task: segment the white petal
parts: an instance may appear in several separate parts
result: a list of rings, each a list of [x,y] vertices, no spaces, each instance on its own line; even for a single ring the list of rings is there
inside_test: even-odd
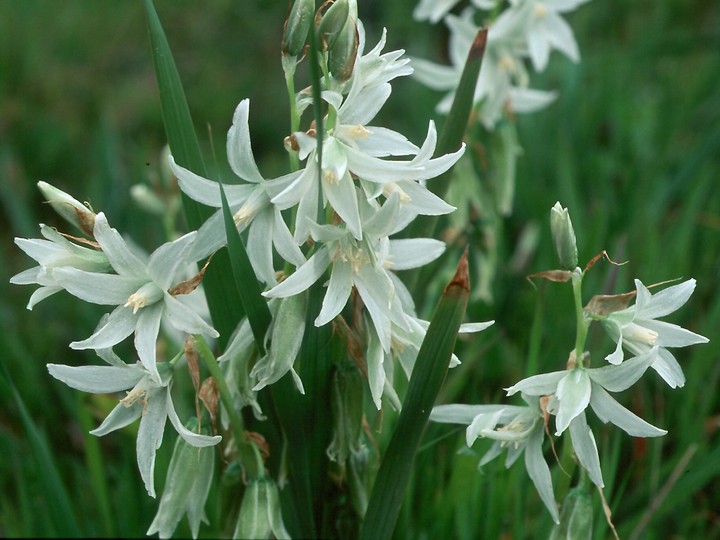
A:
[[[56,281],[71,294],[87,302],[103,305],[122,305],[126,303],[130,295],[137,291],[140,287],[150,280],[145,277],[89,272],[68,267],[54,268],[52,274]]]
[[[569,426],[573,449],[580,463],[586,470],[593,483],[600,487],[604,487],[596,443],[592,432],[587,424],[585,414],[583,413],[573,419]]]
[[[143,407],[141,403],[137,403],[127,408],[124,403],[118,403],[103,421],[99,427],[89,432],[96,436],[103,436],[113,431],[126,427],[142,415]]]
[[[160,378],[156,363],[156,351],[160,322],[164,306],[163,303],[159,302],[155,304],[141,309],[138,314],[135,330],[135,335],[134,344],[141,362],[155,382],[160,383]]]
[[[70,343],[70,347],[77,350],[90,349],[103,349],[111,347],[128,337],[134,331],[137,318],[132,312],[130,307],[119,306],[112,312],[104,325],[96,330],[90,337],[84,340]]]
[[[522,380],[514,385],[506,389],[508,397],[518,392],[523,392],[532,396],[541,396],[555,393],[559,382],[568,373],[565,371],[559,371],[550,373],[535,375]]]
[[[617,392],[625,390],[635,383],[641,377],[654,361],[657,354],[657,346],[644,354],[624,361],[618,365],[611,365],[600,368],[591,369],[587,370],[591,379],[611,392]]]
[[[264,211],[257,214],[250,225],[248,234],[247,247],[247,253],[253,268],[258,279],[271,286],[276,285],[275,270],[273,264],[272,237],[273,233],[273,214],[274,208],[268,208],[268,211]]]
[[[448,405],[440,405],[433,408],[429,419],[434,422],[443,423],[470,424],[477,415],[484,414],[492,414],[498,411],[504,411],[504,414],[500,417],[499,423],[507,423],[511,418],[524,411],[526,407],[511,405],[477,405],[452,404]]]
[[[353,283],[352,279],[353,273],[351,265],[347,262],[339,261],[334,264],[332,269],[328,287],[322,303],[322,308],[314,323],[318,327],[323,326],[336,317],[346,305],[352,289]]]
[[[444,91],[454,90],[459,82],[460,77],[460,73],[455,67],[437,64],[423,59],[415,58],[411,58],[411,64],[414,69],[412,77],[416,79],[430,89]]]
[[[442,215],[450,213],[457,208],[447,203],[442,199],[430,191],[420,183],[413,181],[401,181],[396,184],[410,200],[403,203],[408,208],[421,215]]]
[[[280,256],[286,261],[297,267],[305,263],[306,260],[304,255],[295,242],[293,237],[287,225],[283,219],[279,209],[273,207],[274,220],[273,229],[273,243]]]
[[[146,262],[128,247],[125,241],[117,231],[110,227],[104,214],[101,212],[96,215],[93,233],[96,240],[100,245],[112,266],[119,274],[136,277],[145,275],[144,271]]]
[[[161,446],[166,418],[166,402],[168,398],[166,388],[156,388],[150,392],[147,398],[147,406],[141,420],[137,435],[136,448],[138,466],[147,491],[150,496],[155,498],[154,479],[154,471],[156,451]]]
[[[586,370],[582,368],[577,368],[568,372],[566,376],[561,379],[557,387],[556,395],[559,401],[559,408],[556,419],[556,435],[560,435],[565,430],[572,420],[582,413],[588,405],[591,393],[591,382],[588,374]]]
[[[667,349],[659,348],[657,357],[651,366],[666,382],[671,388],[683,387],[685,383],[685,377],[681,368],[681,367],[675,358]]]
[[[186,304],[168,294],[164,296],[165,308],[163,315],[172,326],[178,330],[190,334],[201,334],[215,338],[219,337],[218,332],[203,319],[199,314],[194,311]]]
[[[405,136],[395,131],[386,128],[374,126],[366,126],[366,129],[372,133],[365,139],[361,139],[354,142],[362,152],[364,152],[375,157],[398,156],[416,154],[420,149],[408,140]]]
[[[579,49],[571,28],[567,22],[560,16],[554,13],[548,13],[544,20],[544,33],[546,37],[552,44],[554,48],[562,52],[573,61],[577,63],[580,59]]]
[[[197,232],[188,233],[174,241],[165,243],[152,253],[149,259],[147,267],[147,272],[150,278],[163,290],[167,290],[174,283],[179,269],[183,269],[187,264],[194,261],[190,261],[187,257],[192,245],[196,238]]]
[[[605,423],[610,422],[622,429],[632,436],[641,437],[652,437],[665,435],[667,431],[658,428],[648,423],[621,405],[614,399],[602,388],[597,384],[593,383],[593,387],[590,405],[600,420]]]
[[[323,246],[290,276],[282,282],[268,291],[264,292],[263,295],[270,298],[277,297],[284,297],[293,296],[307,289],[321,277],[330,264],[330,256],[327,247]]]
[[[362,238],[362,232],[360,221],[356,191],[350,174],[347,171],[342,178],[332,182],[323,179],[323,191],[329,202],[335,211],[346,224],[348,229],[358,240]]]
[[[461,324],[459,331],[460,334],[476,333],[482,331],[487,328],[494,324],[495,321],[486,321],[488,322],[465,323]]]
[[[143,371],[130,366],[125,367],[107,366],[81,366],[75,367],[56,364],[47,364],[48,369],[51,375],[72,388],[85,392],[96,393],[112,393],[131,388],[145,375]]]
[[[194,173],[176,164],[172,156],[170,156],[170,167],[177,178],[180,189],[190,198],[207,206],[218,208],[222,207],[220,188],[219,183],[205,178]],[[252,184],[225,184],[224,182],[223,186],[228,203],[230,207],[239,206],[248,198],[256,186]]]
[[[382,397],[386,381],[386,374],[384,366],[384,352],[381,344],[375,332],[369,330],[366,355],[368,382],[370,388],[372,400],[378,411],[382,409]]]
[[[636,302],[636,316],[643,319],[655,319],[669,314],[677,310],[685,304],[694,291],[696,284],[696,279],[690,279],[682,283],[666,288],[652,296],[648,290],[639,280],[635,280],[638,296]]]
[[[559,523],[559,516],[556,502],[554,496],[551,477],[549,468],[542,454],[542,444],[544,433],[542,428],[533,430],[529,437],[525,447],[525,464],[528,474],[535,486],[541,499],[551,514],[552,518],[555,523]]]
[[[658,333],[657,345],[664,347],[683,347],[696,344],[706,343],[710,340],[703,336],[692,332],[677,325],[661,321],[654,320],[636,319],[636,323]]]
[[[249,99],[244,99],[238,104],[233,117],[233,124],[228,133],[227,142],[227,153],[228,161],[234,173],[240,178],[249,182],[257,183],[261,182],[263,178],[259,171],[254,158],[252,150],[248,124],[249,106]]]
[[[439,240],[427,238],[390,240],[390,259],[389,261],[391,270],[405,270],[422,266],[436,259],[445,251],[445,243]]]
[[[224,217],[222,209],[218,210],[206,220],[197,232],[197,236],[190,251],[187,256],[188,260],[195,261],[203,260],[216,251],[227,244],[227,239],[224,221]]]
[[[473,418],[466,431],[466,443],[468,447],[471,447],[477,438],[481,435],[483,431],[489,431],[494,430],[497,425],[501,420],[504,411],[502,408],[491,413],[479,414]]]
[[[211,446],[219,443],[222,439],[222,437],[218,435],[214,436],[209,436],[193,432],[186,428],[180,420],[174,407],[170,393],[170,384],[167,388],[166,412],[167,416],[176,430],[185,441],[189,444],[196,447],[202,447]]]

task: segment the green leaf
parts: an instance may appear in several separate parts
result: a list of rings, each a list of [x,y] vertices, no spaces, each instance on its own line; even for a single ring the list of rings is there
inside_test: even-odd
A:
[[[446,375],[458,332],[467,304],[469,293],[467,251],[461,258],[454,277],[446,287],[436,309],[417,357],[399,419],[377,475],[360,535],[360,539],[371,540],[389,539],[393,532],[402,503],[415,454],[437,396]]]
[[[260,356],[265,354],[264,342],[266,334],[271,322],[272,318],[267,302],[263,296],[241,237],[237,229],[221,182],[219,181],[222,204],[222,208],[227,238],[227,249],[230,256],[231,267],[237,293],[247,316]]]
[[[180,78],[165,35],[152,0],[145,0],[148,28],[157,80],[163,119],[170,148],[176,163],[206,178],[207,174]],[[226,250],[220,250],[214,256],[203,281],[209,307],[214,326],[220,334],[220,345],[224,346],[243,315],[241,302],[235,290],[229,259]],[[183,193],[182,198],[184,211],[188,226],[192,229],[198,229],[211,214],[211,209],[192,200]]]
[[[48,521],[53,535],[64,537],[78,537],[82,535],[74,514],[70,495],[66,489],[46,437],[34,422],[20,394],[15,386],[5,365],[0,362],[0,378],[3,394],[10,394],[14,400],[31,450],[31,458],[35,462],[37,475],[43,494],[44,502],[42,506],[48,513],[43,515],[43,519]]]

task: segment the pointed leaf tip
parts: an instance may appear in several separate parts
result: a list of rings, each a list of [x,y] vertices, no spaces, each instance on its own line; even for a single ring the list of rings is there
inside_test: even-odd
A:
[[[457,267],[456,272],[452,280],[449,282],[444,291],[445,295],[451,288],[459,287],[469,292],[470,288],[469,278],[468,255],[468,248],[466,247],[461,257]]]
[[[488,28],[480,28],[477,33],[472,44],[468,57],[470,59],[482,58],[484,55],[487,43]]]

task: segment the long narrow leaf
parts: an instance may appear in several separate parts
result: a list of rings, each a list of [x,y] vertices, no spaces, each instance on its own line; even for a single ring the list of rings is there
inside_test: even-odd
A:
[[[261,356],[265,353],[264,342],[265,336],[271,322],[272,317],[266,301],[261,294],[261,290],[241,237],[235,225],[222,183],[220,183],[220,190],[223,214],[227,238],[227,247],[230,258],[231,267],[237,292],[249,321],[258,350]]]
[[[79,537],[81,533],[72,507],[70,495],[66,489],[45,436],[34,422],[20,394],[11,379],[5,365],[0,363],[0,380],[3,384],[4,392],[12,395],[19,413],[20,419],[24,428],[43,491],[44,501],[44,507],[48,513],[42,518],[48,520],[53,534],[66,537]]]
[[[366,540],[390,539],[395,526],[402,503],[415,454],[438,393],[446,375],[460,325],[468,301],[469,291],[467,252],[461,258],[454,277],[446,287],[437,307],[418,354],[409,383],[401,414],[377,475],[359,538]]]
[[[166,133],[173,157],[178,164],[203,176],[207,175],[181,81],[165,35],[152,0],[145,0],[145,7],[162,112]],[[220,334],[220,345],[224,346],[243,315],[241,302],[235,290],[228,255],[223,249],[215,254],[204,278],[204,287],[214,326]],[[185,215],[188,225],[192,229],[198,229],[211,213],[211,209],[192,200],[183,193],[182,198]]]

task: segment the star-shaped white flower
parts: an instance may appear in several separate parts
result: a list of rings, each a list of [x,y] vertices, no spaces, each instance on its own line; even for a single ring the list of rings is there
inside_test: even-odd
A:
[[[306,261],[280,213],[280,208],[270,203],[269,188],[276,194],[302,175],[302,171],[297,171],[276,179],[264,179],[260,173],[253,156],[248,124],[249,100],[245,99],[237,106],[227,138],[227,157],[231,168],[238,178],[249,183],[239,184],[224,184],[223,188],[239,232],[249,227],[247,244],[248,256],[258,278],[271,285],[276,284],[272,246],[287,261],[296,266]],[[194,200],[206,205],[220,209],[222,205],[219,184],[196,174],[176,164],[171,155],[170,165],[182,191]],[[203,259],[227,243],[222,210],[218,210],[199,230],[195,249],[192,255],[196,260]]]
[[[500,16],[518,20],[515,23],[524,28],[527,44],[528,52],[534,67],[538,71],[544,70],[547,65],[551,50],[556,49],[563,53],[574,62],[578,62],[580,58],[579,50],[571,28],[560,14],[570,12],[589,0],[511,0],[511,7]]]
[[[635,355],[645,354],[651,350],[655,351],[651,367],[672,387],[682,387],[686,381],[679,363],[666,347],[680,347],[709,342],[707,338],[674,324],[656,320],[677,310],[685,304],[694,291],[696,282],[693,278],[682,283],[667,288],[653,295],[639,280],[635,280],[637,294],[635,304],[625,309],[611,313],[600,321],[612,340],[617,342],[616,350],[605,358],[612,364],[618,364],[623,361],[623,347]]]
[[[422,266],[435,259],[444,249],[444,243],[433,239],[413,239],[391,240],[386,236],[396,228],[400,203],[398,195],[392,195],[381,208],[376,201],[362,201],[363,215],[363,237],[359,241],[348,228],[334,225],[318,225],[311,223],[310,228],[313,239],[321,244],[317,251],[287,279],[263,294],[268,297],[286,297],[295,295],[307,289],[321,277],[331,267],[330,279],[320,313],[314,322],[317,327],[327,324],[341,312],[349,299],[352,289],[356,288],[370,316],[384,350],[389,352],[391,340],[391,322],[402,328],[408,328],[408,323],[401,303],[395,293],[395,285],[388,269],[401,270]]]
[[[106,272],[112,270],[109,262],[104,252],[74,243],[54,229],[41,223],[41,234],[45,239],[35,239],[15,238],[15,243],[28,255],[37,261],[39,265],[19,273],[10,279],[10,283],[23,285],[30,284],[38,284],[42,286],[33,292],[27,305],[27,309],[32,310],[35,304],[63,289],[54,276],[54,269],[62,267],[70,267],[92,272]]]
[[[603,485],[596,445],[591,431],[587,425],[585,410],[589,405],[603,423],[611,422],[633,436],[640,437],[652,437],[666,435],[666,431],[653,426],[640,418],[617,402],[608,392],[618,392],[627,389],[639,379],[652,364],[656,352],[655,347],[646,353],[626,361],[617,366],[612,365],[599,368],[587,368],[580,366],[572,369],[533,376],[525,379],[507,389],[507,394],[512,395],[518,392],[537,397],[552,396],[546,409],[550,413],[556,415],[556,435],[561,435],[568,427],[578,460],[588,472],[593,482],[599,486]]]
[[[95,220],[94,237],[116,274],[98,273],[70,267],[56,268],[53,273],[57,283],[78,298],[96,304],[118,306],[95,333],[85,340],[73,342],[69,345],[75,349],[106,349],[120,342],[131,334],[135,332],[134,344],[142,363],[156,383],[161,382],[156,365],[156,345],[161,319],[165,318],[170,325],[176,329],[191,334],[202,334],[217,338],[219,333],[184,303],[175,298],[170,291],[182,282],[180,276],[190,262],[187,256],[195,239],[195,231],[163,245],[147,258],[133,251],[117,231],[110,227],[104,214],[98,213]]]
[[[480,118],[486,129],[493,129],[506,107],[516,113],[528,113],[544,108],[555,99],[557,94],[528,88],[529,76],[522,60],[525,49],[523,26],[523,21],[501,16],[489,28],[486,48],[480,73],[474,95],[474,103],[479,105]],[[449,15],[444,19],[450,31],[449,55],[452,66],[441,65],[422,59],[413,59],[414,77],[431,89],[449,92],[438,105],[437,110],[443,114],[449,111],[470,49],[478,31],[478,27],[473,20],[473,10],[465,10],[461,16]]]
[[[435,406],[429,418],[434,422],[467,424],[466,437],[467,446],[471,446],[478,437],[489,438],[495,441],[491,448],[480,460],[480,467],[507,450],[505,465],[507,469],[524,453],[526,471],[533,482],[543,502],[549,511],[555,523],[559,523],[558,507],[554,496],[551,477],[549,468],[543,456],[542,446],[544,438],[544,416],[537,397],[532,397],[522,394],[528,406],[500,405],[464,405],[458,404]]]
[[[175,410],[170,393],[172,382],[172,366],[167,363],[159,363],[160,375],[156,380],[157,369],[153,374],[140,364],[130,365],[125,363],[108,348],[95,351],[109,366],[81,366],[77,367],[55,364],[48,364],[48,369],[51,375],[74,389],[92,393],[114,393],[131,389],[127,394],[108,415],[99,427],[90,432],[95,435],[101,436],[126,426],[140,418],[136,447],[138,467],[149,495],[155,498],[154,477],[155,454],[162,442],[165,424],[168,417],[173,426],[183,439],[193,446],[203,447],[217,444],[221,440],[221,436],[209,436],[196,433],[187,429],[180,420]]]

